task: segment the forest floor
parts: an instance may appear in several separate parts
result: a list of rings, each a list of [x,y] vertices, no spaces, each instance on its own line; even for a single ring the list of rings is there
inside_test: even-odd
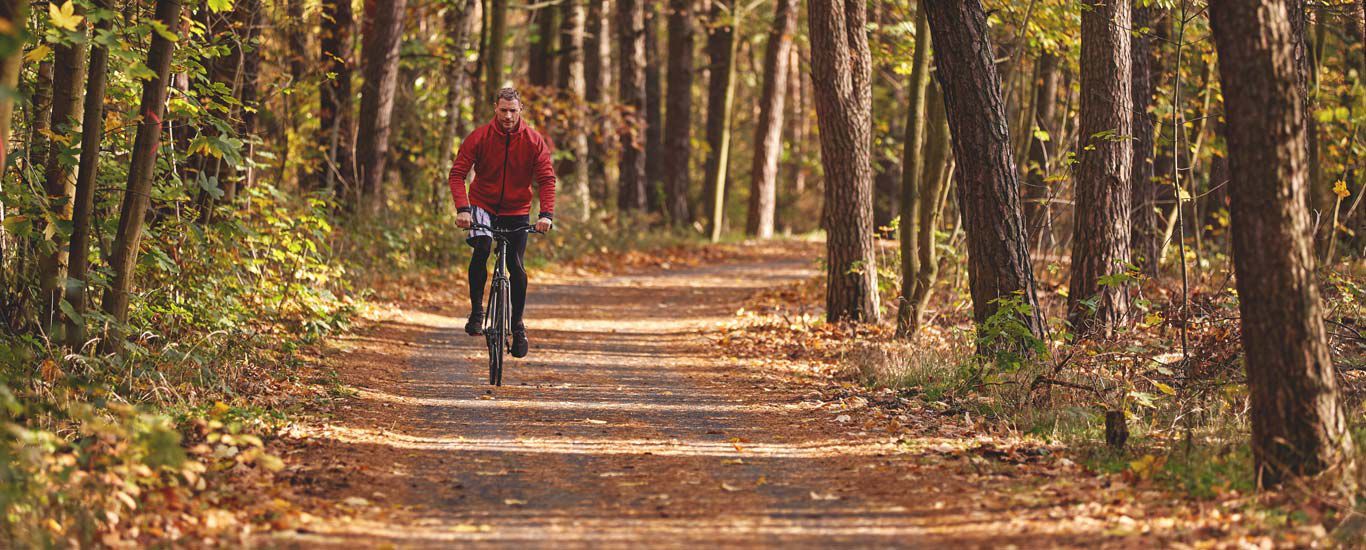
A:
[[[820,248],[815,243],[785,242],[735,247],[699,265],[661,265],[618,275],[544,274],[533,278],[527,316],[532,352],[525,360],[510,360],[502,388],[488,387],[484,341],[462,333],[467,304],[459,288],[414,293],[367,328],[330,344],[324,360],[352,393],[327,414],[291,427],[281,442],[290,501],[275,504],[304,512],[255,542],[267,547],[492,545],[578,547],[729,545],[759,546],[946,545],[975,547],[1237,545],[1242,536],[1226,531],[1227,518],[1143,482],[1088,471],[1048,444],[984,435],[959,418],[928,410],[880,412],[877,391],[856,395],[809,371],[766,367],[763,361],[728,357],[719,340],[744,300],[765,289],[809,279],[817,273]]]

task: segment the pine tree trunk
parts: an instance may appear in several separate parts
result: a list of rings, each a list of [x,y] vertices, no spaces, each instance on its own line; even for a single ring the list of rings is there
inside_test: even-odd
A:
[[[643,0],[619,0],[617,11],[620,68],[619,101],[630,109],[629,118],[631,130],[622,133],[621,142],[622,148],[618,197],[618,208],[623,212],[644,210],[646,206],[646,112],[648,100],[646,96],[646,56]]]
[[[691,166],[692,93],[695,70],[695,38],[697,30],[694,21],[693,0],[670,0],[668,22],[668,65],[667,110],[662,163],[668,215],[671,222],[676,226],[685,226],[690,220],[688,196],[691,185]]]
[[[772,29],[770,33],[764,63],[764,80],[760,100],[760,117],[755,132],[755,152],[751,169],[751,188],[746,228],[749,235],[767,239],[774,235],[777,199],[777,179],[781,153],[789,64],[797,16],[797,6],[793,0],[777,0]]]
[[[662,212],[664,203],[662,163],[664,140],[663,101],[662,85],[664,61],[659,58],[659,0],[647,2],[645,23],[646,61],[646,187],[645,203],[650,212]]]
[[[1059,58],[1051,53],[1040,54],[1037,63],[1032,127],[1035,131],[1029,138],[1029,162],[1023,191],[1025,222],[1031,241],[1037,243],[1052,242],[1051,211],[1051,195],[1048,178],[1054,166],[1053,157],[1060,154],[1055,145],[1060,137],[1056,131],[1059,73]],[[1047,139],[1043,139],[1039,132],[1047,135]]]
[[[466,71],[465,52],[468,46],[469,34],[480,4],[479,0],[458,0],[447,5],[443,23],[446,40],[447,54],[450,58],[445,67],[445,75],[448,79],[448,89],[446,95],[446,119],[439,144],[440,155],[437,166],[446,168],[451,165],[454,152],[454,142],[462,134],[461,130],[464,116],[464,102],[469,97],[468,75]],[[446,186],[443,181],[434,186],[432,197],[434,207],[445,203]]]
[[[353,118],[352,63],[354,20],[352,5],[348,0],[324,0],[322,6],[321,45],[321,57],[331,78],[324,80],[320,88],[320,109],[319,114],[321,142],[326,144],[327,153],[320,168],[325,187],[332,190],[336,197],[354,197],[356,182],[354,136],[349,130]]]
[[[406,0],[366,0],[366,22],[362,52],[365,62],[357,145],[361,180],[361,209],[373,214],[382,211],[385,199],[384,185],[392,127],[393,108],[398,82],[399,57]]]
[[[489,0],[488,29],[488,34],[481,38],[487,42],[482,61],[485,70],[484,81],[485,86],[484,97],[474,103],[477,105],[493,104],[498,92],[504,85],[504,60],[505,40],[507,32],[507,20],[508,0]]]
[[[1252,446],[1260,485],[1273,487],[1290,478],[1327,473],[1331,480],[1348,487],[1355,482],[1351,438],[1337,392],[1318,289],[1315,282],[1310,220],[1305,207],[1309,175],[1307,113],[1297,75],[1294,30],[1288,20],[1287,0],[1213,0],[1209,6],[1226,106],[1227,136],[1231,173],[1232,234],[1242,326],[1242,338],[1251,400]]]
[[[81,148],[75,187],[72,234],[69,247],[70,257],[68,278],[72,281],[66,298],[75,315],[66,317],[65,342],[68,347],[79,350],[87,341],[86,324],[83,317],[87,309],[87,299],[90,237],[93,220],[94,197],[101,144],[104,134],[104,102],[107,90],[109,67],[109,49],[98,42],[92,42],[83,114]],[[106,19],[96,23],[94,35],[98,35],[112,28],[112,19]],[[100,7],[107,7],[107,0],[99,0]]]
[[[12,90],[17,89],[22,66],[23,48],[20,32],[24,27],[28,16],[29,4],[28,0],[0,0],[0,21],[9,22],[7,37],[14,42],[13,50],[6,52],[0,59],[0,86]],[[7,166],[9,153],[8,145],[15,103],[13,97],[5,96],[0,98],[0,167]],[[6,265],[8,241],[4,230],[5,212],[3,185],[4,178],[0,176],[0,266]]]
[[[934,227],[920,227],[919,214],[921,203],[934,200],[921,195],[924,171],[926,95],[930,77],[929,70],[931,45],[929,28],[923,5],[917,8],[915,23],[916,29],[902,162],[901,192],[899,201],[901,266],[901,294],[898,304],[896,335],[900,338],[911,338],[919,324],[914,318],[915,309],[911,301],[915,291],[921,266],[918,252],[919,234],[923,231],[933,233]]]
[[[612,11],[608,0],[588,0],[588,8],[585,33],[585,58],[584,62],[585,82],[585,99],[590,103],[599,103],[609,99],[612,84],[611,41],[611,29]],[[610,187],[607,170],[609,152],[600,139],[593,139],[589,145],[589,183],[592,200],[600,204],[607,204]]]
[[[531,15],[535,28],[534,41],[531,45],[528,61],[528,79],[530,84],[534,86],[554,86],[555,62],[559,49],[558,44],[559,28],[558,9],[553,5],[547,5],[534,10]],[[502,36],[496,34],[492,36]]]
[[[936,77],[942,89],[956,158],[972,160],[961,162],[957,172],[957,197],[968,246],[969,278],[976,322],[981,325],[997,311],[997,300],[1016,297],[1031,308],[1031,313],[1021,320],[1035,336],[1042,336],[1042,326],[1022,216],[1018,186],[1018,173],[1011,148],[1000,84],[987,32],[986,17],[978,0],[964,0],[960,2],[929,2],[925,4],[935,45]]]
[[[824,219],[827,227],[827,317],[830,322],[849,321],[875,323],[880,319],[872,215],[871,126],[871,57],[866,34],[866,2],[859,0],[813,0],[807,5],[813,74],[822,76],[813,80],[820,133],[821,157],[826,174]]]
[[[926,145],[919,184],[920,188],[918,206],[917,239],[915,251],[918,257],[916,279],[913,292],[909,299],[912,309],[910,316],[910,334],[917,333],[923,321],[933,287],[938,278],[939,262],[935,237],[950,190],[949,172],[951,164],[950,153],[950,134],[942,95],[937,85],[931,83],[928,90],[927,101]]]
[[[72,142],[81,129],[80,123],[83,117],[82,91],[85,79],[86,51],[83,43],[76,45],[55,45],[54,51],[51,122],[54,134]],[[60,233],[53,233],[57,246],[51,253],[43,253],[39,260],[42,326],[47,327],[50,335],[60,326],[59,305],[63,298],[69,256]],[[44,191],[59,220],[68,221],[72,219],[76,173],[68,166],[62,166],[65,145],[54,144],[49,148],[44,168]]]
[[[731,133],[730,123],[733,110],[735,66],[735,22],[726,4],[719,2],[713,2],[710,15],[711,25],[708,31],[707,52],[710,59],[710,75],[706,127],[706,136],[709,147],[705,168],[704,197],[708,219],[708,233],[714,242],[718,240],[724,227],[724,214],[727,191],[728,167]]]
[[[1082,10],[1081,84],[1079,166],[1077,172],[1071,274],[1068,299],[1069,319],[1077,333],[1088,334],[1097,329],[1107,335],[1127,319],[1129,305],[1128,285],[1122,282],[1101,283],[1125,273],[1130,260],[1131,216],[1130,202],[1133,150],[1133,108],[1130,31],[1132,19],[1131,5],[1128,1],[1088,0],[1088,7]]]
[[[1131,252],[1133,262],[1150,278],[1157,277],[1160,262],[1158,240],[1159,232],[1156,199],[1157,184],[1154,180],[1155,170],[1154,160],[1156,115],[1153,110],[1155,106],[1155,89],[1153,76],[1155,51],[1153,35],[1147,31],[1132,33],[1132,78],[1134,151],[1131,174],[1131,223],[1132,227]],[[1155,8],[1135,6],[1133,10],[1133,28],[1138,29],[1151,28],[1155,23]]]
[[[569,21],[570,33],[566,36],[567,44],[567,54],[564,61],[567,75],[565,86],[571,94],[577,98],[586,98],[585,54],[586,4],[585,0],[569,0],[569,7],[565,17]],[[571,190],[572,204],[577,207],[579,219],[588,220],[591,215],[589,130],[585,124],[575,129],[571,138],[571,150],[574,156],[573,169],[573,186]]]
[[[176,43],[154,32],[146,65],[155,76],[143,82],[139,124],[132,151],[126,190],[120,211],[119,225],[110,262],[113,279],[103,298],[102,308],[115,322],[103,345],[106,352],[115,352],[122,349],[122,325],[128,321],[129,299],[133,283],[146,212],[148,208],[161,138],[169,82],[171,61]],[[180,29],[181,0],[156,0],[155,19],[167,29]]]

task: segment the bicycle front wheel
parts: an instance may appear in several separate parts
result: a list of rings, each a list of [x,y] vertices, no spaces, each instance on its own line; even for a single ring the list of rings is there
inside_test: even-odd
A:
[[[505,336],[503,332],[503,325],[500,321],[503,315],[504,301],[501,296],[502,290],[496,283],[491,290],[492,294],[490,302],[489,321],[485,333],[489,356],[489,385],[501,385]]]

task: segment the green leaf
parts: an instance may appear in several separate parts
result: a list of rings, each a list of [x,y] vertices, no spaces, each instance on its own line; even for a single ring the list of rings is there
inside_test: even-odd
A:
[[[76,312],[73,306],[65,299],[59,303],[59,307],[63,314],[65,315],[74,322],[80,325],[84,325],[85,323],[84,317]]]
[[[207,4],[212,12],[219,13],[232,9],[233,5],[233,0],[208,0]]]

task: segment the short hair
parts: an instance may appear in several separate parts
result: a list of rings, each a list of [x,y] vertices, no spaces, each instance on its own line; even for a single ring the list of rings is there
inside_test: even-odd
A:
[[[498,91],[495,100],[495,102],[502,100],[517,101],[521,105],[520,94],[514,87],[504,87]]]

